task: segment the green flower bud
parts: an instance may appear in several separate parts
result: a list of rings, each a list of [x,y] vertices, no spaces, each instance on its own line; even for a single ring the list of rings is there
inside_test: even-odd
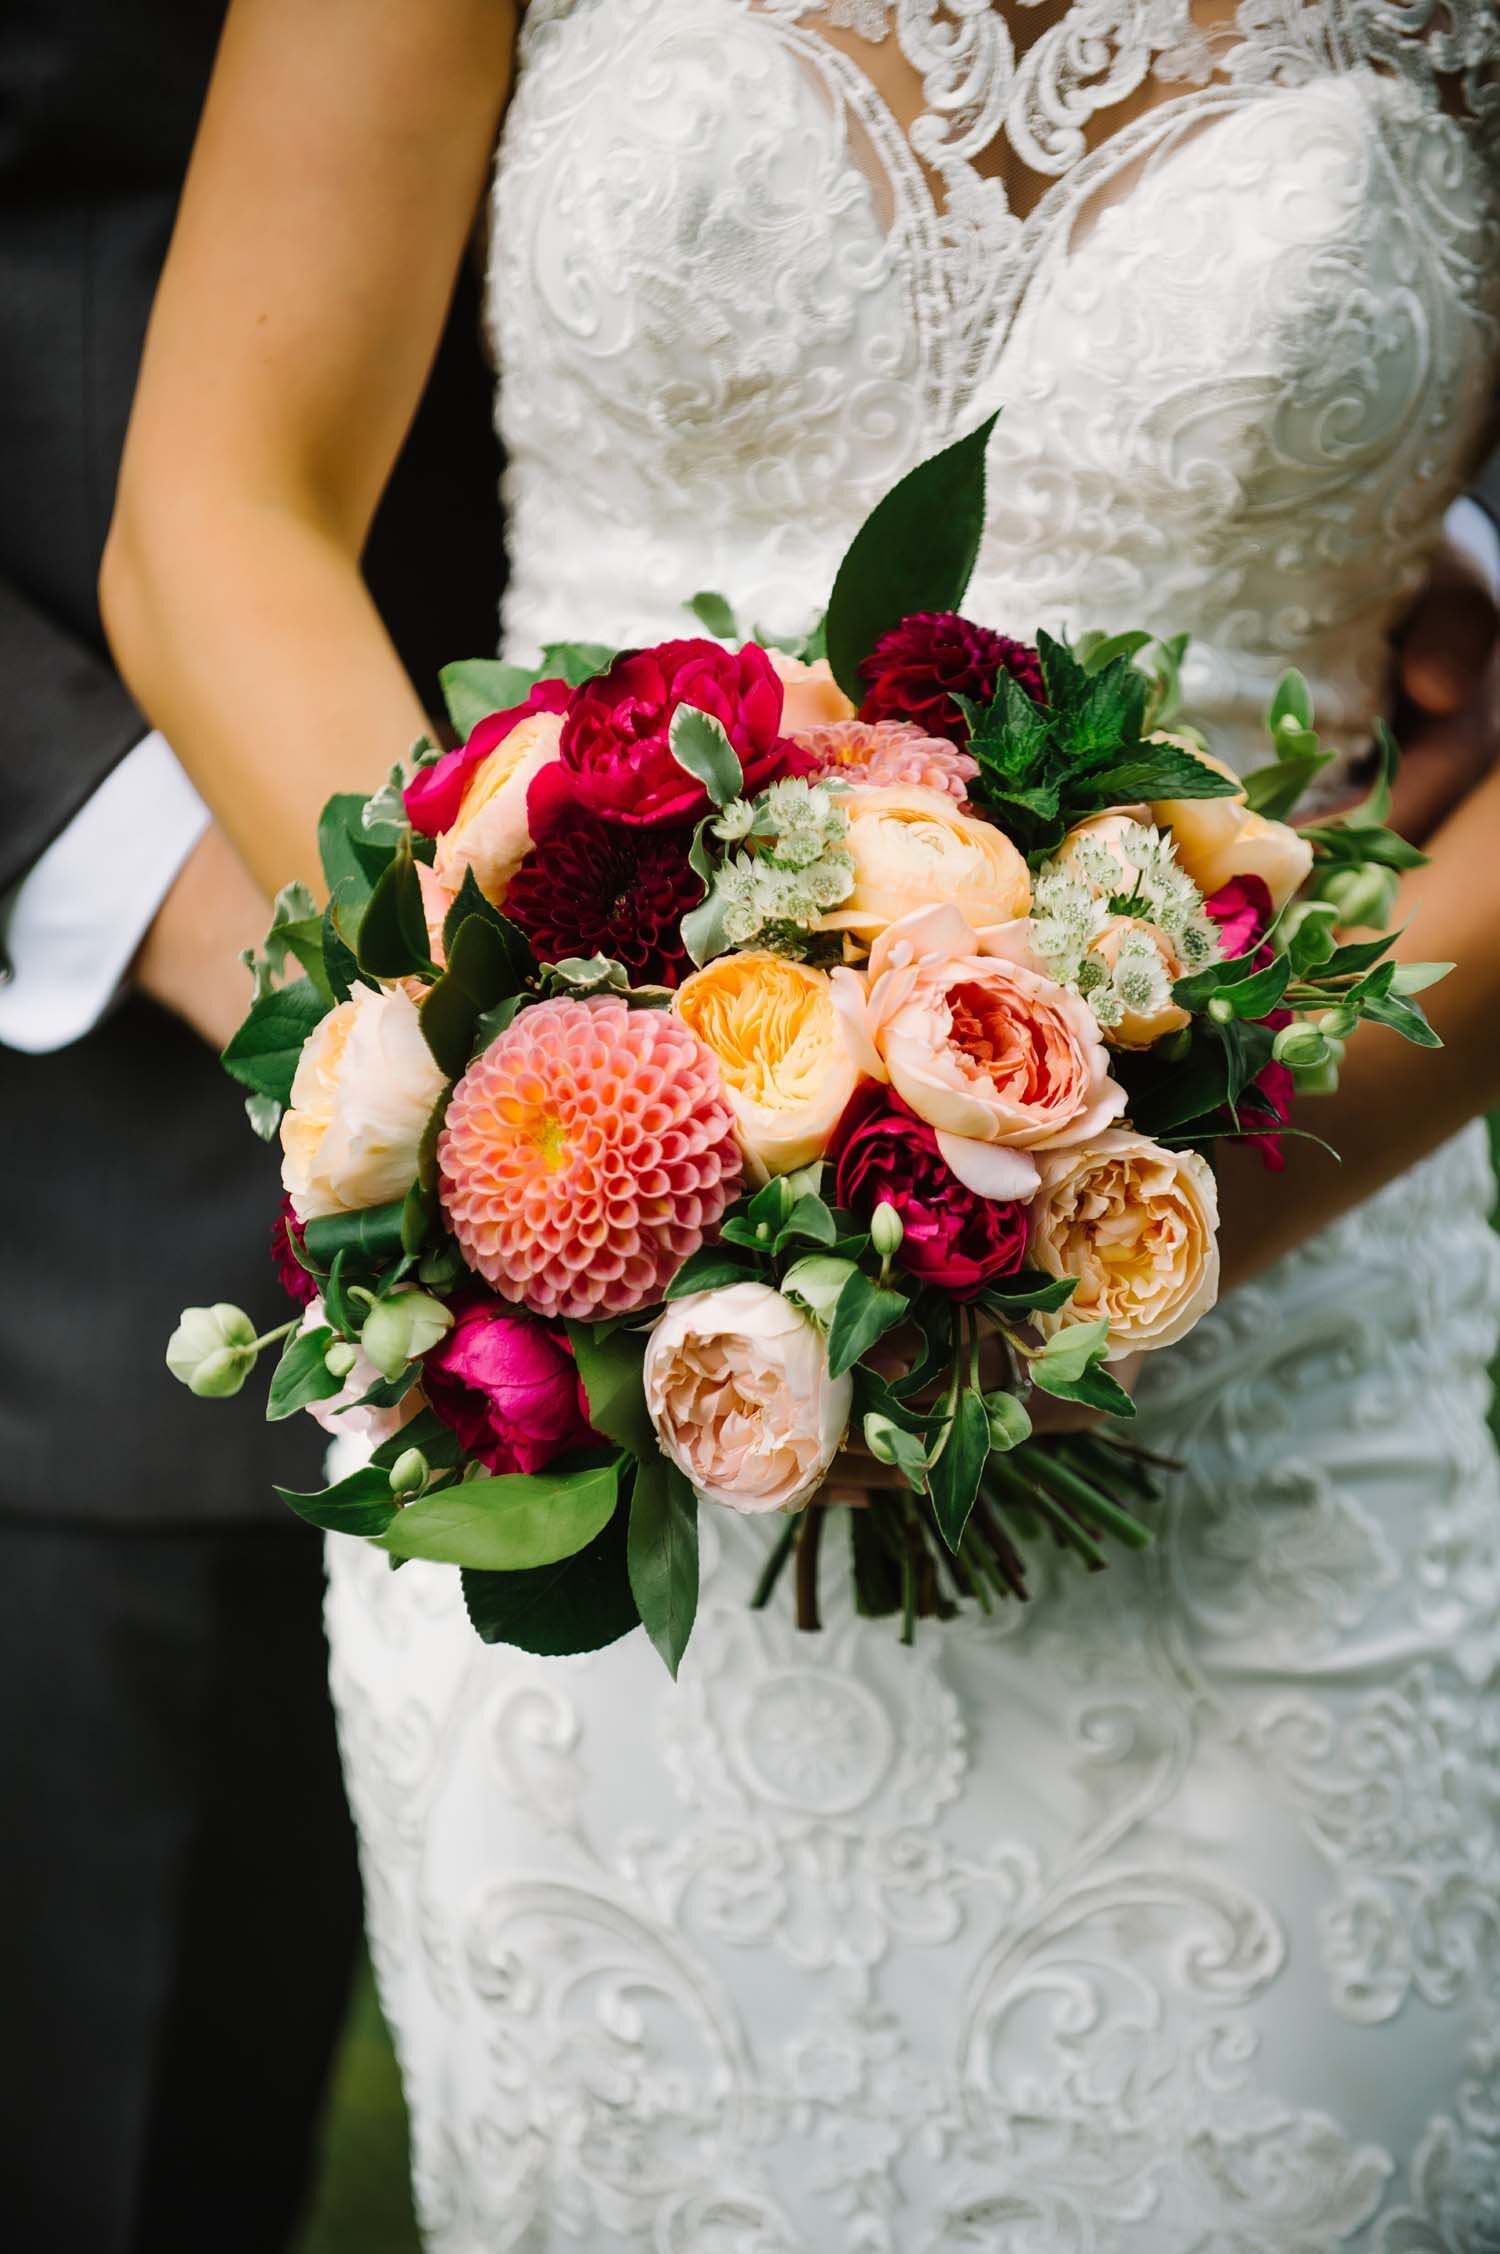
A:
[[[854,1270],[853,1263],[830,1255],[810,1255],[796,1262],[787,1273],[783,1286],[783,1295],[801,1304],[824,1326],[830,1321],[837,1301]]]
[[[899,1443],[903,1436],[900,1429],[891,1419],[871,1412],[863,1419],[863,1436],[869,1452],[878,1461],[889,1465],[897,1462]]]
[[[1281,936],[1289,948],[1293,940],[1302,934],[1299,959],[1311,967],[1326,961],[1333,953],[1336,945],[1333,930],[1337,912],[1332,902],[1320,900],[1299,900],[1284,911],[1281,923]]]
[[[402,1290],[374,1303],[362,1329],[360,1345],[367,1358],[385,1379],[394,1378],[407,1362],[417,1358],[437,1343],[452,1326],[452,1316],[440,1302],[419,1290]]]
[[[1331,1010],[1321,1019],[1320,1028],[1326,1039],[1343,1042],[1347,1040],[1359,1024],[1359,1014],[1357,1010],[1341,1006]]]
[[[1277,1031],[1273,1042],[1272,1055],[1276,1061],[1285,1064],[1295,1070],[1316,1070],[1325,1065],[1332,1054],[1332,1045],[1327,1035],[1316,1026],[1300,1021],[1295,1021]]]
[[[413,1447],[403,1452],[390,1469],[389,1482],[392,1494],[397,1497],[416,1496],[425,1486],[429,1476],[429,1465],[420,1449]]]
[[[1323,896],[1334,905],[1341,924],[1352,927],[1382,929],[1386,927],[1395,904],[1398,882],[1397,872],[1368,863],[1334,871],[1322,885]]]
[[[901,1217],[894,1205],[887,1200],[882,1200],[875,1208],[870,1221],[870,1235],[872,1247],[877,1256],[884,1260],[894,1256],[903,1242],[905,1231]]]
[[[324,1353],[324,1365],[330,1375],[341,1381],[347,1378],[355,1368],[358,1358],[357,1348],[345,1340],[335,1339]]]
[[[1226,1024],[1232,1021],[1235,1014],[1232,1002],[1222,994],[1215,994],[1209,1000],[1207,1006],[1207,1014],[1211,1020],[1219,1024]]]
[[[1029,1438],[1032,1431],[1032,1421],[1023,1403],[1010,1393],[1000,1390],[985,1396],[992,1447],[997,1450],[1009,1451]]]
[[[1295,1091],[1302,1096],[1330,1096],[1338,1092],[1343,1050],[1342,1042],[1334,1041],[1329,1044],[1330,1055],[1322,1064],[1309,1068],[1294,1068]]]
[[[165,1358],[169,1370],[199,1398],[225,1398],[239,1392],[256,1359],[256,1333],[250,1317],[229,1302],[210,1307],[186,1308],[168,1344]]]

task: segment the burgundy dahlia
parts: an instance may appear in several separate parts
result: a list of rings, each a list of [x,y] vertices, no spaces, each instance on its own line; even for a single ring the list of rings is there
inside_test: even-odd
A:
[[[913,1277],[958,1299],[969,1298],[990,1282],[1023,1266],[1027,1242],[1026,1207],[1014,1201],[989,1199],[963,1185],[952,1172],[939,1150],[936,1132],[888,1089],[868,1083],[847,1106],[830,1148],[837,1203],[867,1225],[878,1204],[891,1203],[904,1225],[904,1238],[895,1258]]]
[[[299,1260],[294,1247],[302,1245],[301,1232],[295,1218],[290,1198],[285,1197],[277,1214],[271,1237],[272,1258],[282,1287],[297,1304],[306,1307],[318,1296],[317,1282]]]
[[[702,900],[704,887],[689,865],[689,837],[681,831],[624,827],[576,809],[567,821],[558,824],[524,860],[505,893],[505,912],[528,936],[541,962],[603,954],[623,963],[634,984],[677,985],[693,969],[680,935],[681,918]]]
[[[993,699],[1001,673],[1008,673],[1039,704],[1046,698],[1038,653],[1034,648],[953,613],[916,613],[885,634],[859,670],[868,690],[858,716],[865,721],[904,720],[962,746],[967,738],[967,724],[955,698],[960,695],[983,707]]]

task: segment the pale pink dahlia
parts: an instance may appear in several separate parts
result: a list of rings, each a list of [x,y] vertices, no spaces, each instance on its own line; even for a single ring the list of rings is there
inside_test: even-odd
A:
[[[969,753],[913,724],[896,721],[868,722],[857,719],[814,726],[797,732],[795,741],[817,761],[817,776],[851,785],[883,787],[915,785],[944,793],[962,805],[967,797],[967,784],[979,773],[978,763]]]
[[[699,1248],[739,1189],[741,1162],[717,1061],[704,1043],[673,1014],[631,1009],[618,996],[551,1000],[525,1009],[471,1066],[454,1091],[438,1146],[441,1200],[465,1260],[503,1297],[547,1316],[580,1319],[626,1313],[656,1300],[682,1261]]]

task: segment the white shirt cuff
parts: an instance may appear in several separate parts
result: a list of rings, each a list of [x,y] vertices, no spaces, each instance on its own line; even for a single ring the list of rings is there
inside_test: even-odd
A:
[[[1485,581],[1496,601],[1500,603],[1500,528],[1483,505],[1469,497],[1461,497],[1448,509],[1444,528],[1448,541],[1469,559]]]
[[[184,863],[209,825],[210,814],[161,735],[152,731],[125,756],[31,869],[13,895],[4,942],[13,976],[0,987],[0,1044],[35,1055],[61,1049],[89,1032],[108,1009],[154,917]]]

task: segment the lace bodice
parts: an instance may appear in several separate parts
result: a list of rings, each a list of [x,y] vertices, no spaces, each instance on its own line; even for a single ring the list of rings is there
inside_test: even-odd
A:
[[[1383,699],[1386,637],[1473,457],[1494,391],[1500,335],[1500,9],[1470,0],[1075,0],[1074,6],[951,0],[531,0],[495,190],[490,295],[513,528],[506,639],[519,655],[567,634],[634,642],[680,629],[683,599],[704,584],[729,593],[745,621],[784,631],[809,622],[854,525],[897,474],[997,406],[990,519],[969,608],[1011,631],[1088,625],[1192,631],[1189,697],[1228,755],[1249,758],[1270,685],[1291,662],[1307,671],[1334,741],[1357,749]]]

